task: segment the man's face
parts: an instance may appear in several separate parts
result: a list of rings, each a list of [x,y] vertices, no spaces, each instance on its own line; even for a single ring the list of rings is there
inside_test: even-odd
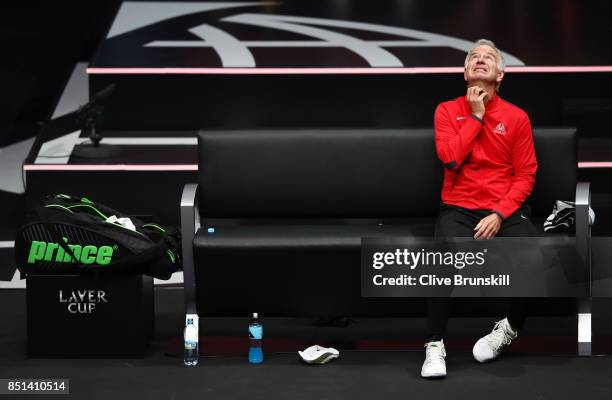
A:
[[[464,73],[464,79],[468,82],[473,82],[480,81],[493,83],[495,82],[499,82],[503,79],[504,73],[497,68],[497,57],[494,49],[486,45],[480,45],[472,50],[468,59],[468,63]]]

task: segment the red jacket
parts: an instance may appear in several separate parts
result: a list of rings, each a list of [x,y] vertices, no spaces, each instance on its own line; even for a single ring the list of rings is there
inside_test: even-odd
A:
[[[496,96],[486,104],[486,111],[482,122],[472,115],[469,105],[464,96],[439,104],[434,116],[436,150],[439,158],[445,166],[445,171],[441,202],[470,209],[486,209],[498,213],[505,219],[519,209],[533,189],[537,167],[530,122],[526,113],[521,109]]]

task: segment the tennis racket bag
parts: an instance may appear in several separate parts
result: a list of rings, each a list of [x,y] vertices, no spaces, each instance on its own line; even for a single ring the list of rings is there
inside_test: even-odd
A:
[[[74,274],[97,273],[144,274],[160,279],[169,279],[172,274],[182,268],[180,231],[151,223],[146,223],[83,197],[60,194],[50,195],[29,213],[25,223],[17,232],[15,242],[15,255],[17,265],[21,272],[27,274]]]

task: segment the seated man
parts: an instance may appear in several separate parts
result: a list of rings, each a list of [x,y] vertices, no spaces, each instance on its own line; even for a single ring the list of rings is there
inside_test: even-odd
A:
[[[441,207],[435,230],[435,237],[472,237],[478,240],[484,240],[499,236],[537,236],[537,231],[529,219],[529,211],[523,203],[530,194],[534,185],[537,166],[529,118],[523,110],[505,101],[496,93],[504,76],[504,58],[493,42],[482,39],[477,41],[465,59],[464,68],[464,78],[467,83],[467,95],[440,104],[435,111],[435,143],[438,156],[445,167]],[[426,358],[420,375],[427,378],[446,376],[444,339],[446,326],[452,303],[450,298],[429,298],[428,303],[428,314],[430,337],[426,346]],[[496,358],[517,334],[524,321],[524,300],[513,299],[510,316],[496,323],[491,333],[478,340],[473,349],[474,358],[481,363]]]

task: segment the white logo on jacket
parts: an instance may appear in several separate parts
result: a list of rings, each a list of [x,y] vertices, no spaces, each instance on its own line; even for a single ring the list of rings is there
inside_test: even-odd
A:
[[[502,135],[504,135],[506,132],[504,124],[501,122],[495,127],[494,132],[495,133]]]

